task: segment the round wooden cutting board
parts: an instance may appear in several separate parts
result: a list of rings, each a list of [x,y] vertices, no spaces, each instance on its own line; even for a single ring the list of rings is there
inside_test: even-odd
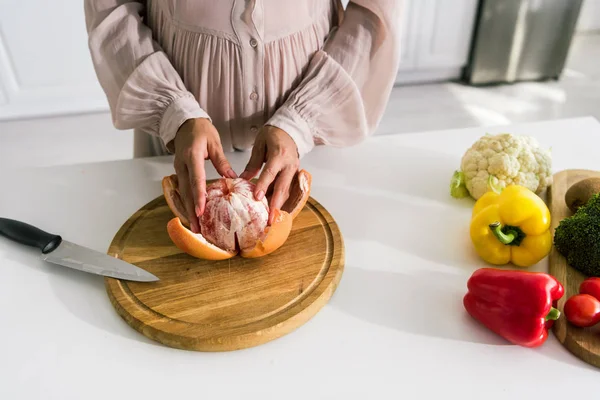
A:
[[[171,242],[166,229],[167,222],[174,217],[162,195],[143,207],[128,219],[115,236],[107,253],[153,273],[160,281],[147,283],[123,281],[112,278],[105,278],[108,295],[117,312],[131,326],[148,337],[170,347],[200,351],[226,351],[246,348],[262,344],[289,333],[306,322],[326,304],[333,294],[342,276],[344,264],[344,249],[342,237],[337,225],[331,216],[318,202],[311,198],[294,221],[292,230],[286,243],[275,252],[259,259],[245,259],[238,256],[225,261],[209,261],[197,259],[182,252]]]
[[[564,313],[564,304],[570,297],[579,293],[579,285],[588,277],[568,264],[565,258],[553,246],[549,258],[549,273],[555,277],[563,284],[565,291],[564,295],[557,303],[561,316],[553,325],[553,330],[559,342],[577,357],[591,365],[600,368],[600,325],[587,328],[580,328],[568,322]],[[565,199],[566,192],[575,183],[585,178],[600,177],[600,171],[573,169],[557,172],[553,177],[553,182],[549,194],[549,204],[551,212],[551,227],[552,233],[564,218],[570,217],[572,213],[567,206]]]

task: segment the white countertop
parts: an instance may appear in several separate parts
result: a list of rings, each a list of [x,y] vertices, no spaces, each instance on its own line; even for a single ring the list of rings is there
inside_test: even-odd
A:
[[[340,286],[328,305],[304,326],[282,338],[251,349],[225,353],[186,352],[165,347],[140,335],[118,317],[106,296],[102,277],[40,262],[39,252],[0,238],[0,399],[95,399],[258,398],[263,399],[370,398],[444,398],[450,394],[462,399],[549,398],[575,398],[588,395],[600,388],[600,371],[572,356],[552,335],[541,348],[531,349],[510,345],[475,322],[463,310],[462,299],[470,273],[485,265],[473,252],[467,235],[472,202],[452,199],[449,195],[449,181],[464,151],[485,131],[535,135],[545,147],[553,146],[554,171],[569,168],[600,169],[600,123],[591,117],[489,129],[479,128],[373,137],[362,145],[344,149],[319,148],[301,162],[313,175],[312,195],[323,204],[338,222],[346,245],[346,267]],[[120,225],[141,206],[161,194],[160,179],[173,171],[170,157],[104,163],[1,171],[0,215],[29,222],[85,246],[104,252]],[[230,157],[238,173],[244,167],[248,154],[238,153]],[[547,270],[545,260],[533,269]]]

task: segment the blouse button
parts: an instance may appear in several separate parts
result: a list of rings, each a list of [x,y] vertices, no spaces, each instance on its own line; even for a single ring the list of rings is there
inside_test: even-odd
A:
[[[256,92],[252,92],[250,95],[250,99],[253,100],[257,100],[258,98],[258,94]]]
[[[258,43],[256,39],[252,38],[250,41],[250,45],[254,48],[257,47]]]
[[[252,126],[250,129],[250,131],[254,134],[258,132],[258,127],[256,126]]]

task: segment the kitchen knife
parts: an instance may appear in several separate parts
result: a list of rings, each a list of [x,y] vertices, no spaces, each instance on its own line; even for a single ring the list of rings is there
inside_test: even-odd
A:
[[[103,253],[63,240],[61,236],[46,232],[36,227],[20,221],[0,217],[0,235],[24,245],[39,248],[42,252],[42,259],[46,261],[85,272],[131,281],[150,282],[159,280],[156,276],[138,267]]]

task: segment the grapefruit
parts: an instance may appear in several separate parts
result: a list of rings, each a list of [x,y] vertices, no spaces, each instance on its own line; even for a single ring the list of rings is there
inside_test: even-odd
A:
[[[199,219],[200,233],[196,234],[192,232],[178,188],[177,175],[163,177],[162,184],[165,200],[175,217],[167,223],[167,230],[170,238],[179,249],[194,257],[210,260],[224,260],[239,254],[243,258],[255,258],[265,256],[280,248],[286,241],[291,231],[293,220],[300,213],[310,196],[311,175],[302,169],[294,177],[288,198],[280,210],[274,210],[274,219],[272,225],[268,226],[269,207],[268,203],[269,193],[260,201],[256,200],[253,194],[255,187],[254,182],[239,178],[222,178],[208,185],[205,210]]]

